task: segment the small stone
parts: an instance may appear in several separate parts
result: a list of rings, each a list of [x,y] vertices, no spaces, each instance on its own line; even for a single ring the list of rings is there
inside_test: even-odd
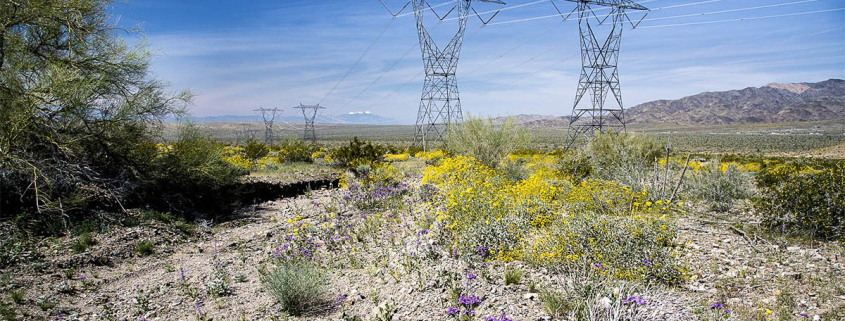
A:
[[[523,295],[523,299],[528,300],[533,300],[537,298],[539,296],[535,293],[527,293]]]

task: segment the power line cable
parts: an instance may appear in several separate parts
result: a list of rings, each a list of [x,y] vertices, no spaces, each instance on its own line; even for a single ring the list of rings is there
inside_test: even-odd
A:
[[[783,14],[762,16],[741,18],[729,19],[710,21],[697,22],[683,23],[671,24],[648,26],[641,26],[636,29],[647,29],[658,28],[673,27],[682,26],[699,25],[741,21],[754,20],[783,17],[795,16],[812,14],[839,11],[845,10],[845,8],[837,8],[833,9],[819,10],[813,11]]]
[[[804,0],[802,1],[797,1],[786,3],[756,6],[752,7],[733,9],[699,13],[691,14],[678,15],[674,16],[662,17],[651,18],[640,20],[643,21],[650,21],[672,19],[700,16],[718,14],[737,12],[745,11],[762,9],[767,8],[777,7],[807,3],[813,2],[824,1],[822,0]]]
[[[497,25],[524,22],[545,19],[551,18],[560,17],[560,14],[552,14],[554,15],[549,15],[527,18],[518,19],[506,21],[490,23],[490,25]],[[699,5],[717,2],[727,1],[725,0],[708,0],[696,2],[662,7],[660,7],[648,10],[654,12],[655,11],[683,7]],[[592,11],[605,10],[611,9],[611,7],[604,7],[600,8],[592,9]],[[654,1],[658,0],[654,0],[650,1],[644,1],[640,2],[640,4]],[[580,13],[583,11],[573,12],[574,13]]]
[[[365,50],[358,58],[354,64],[324,97],[320,101],[318,104],[322,104],[338,87],[351,73],[360,63],[363,59],[372,49],[375,45],[381,38],[396,19],[394,16],[390,20]]]

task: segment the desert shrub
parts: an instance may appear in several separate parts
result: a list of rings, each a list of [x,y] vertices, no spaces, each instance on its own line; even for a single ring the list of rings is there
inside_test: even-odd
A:
[[[72,245],[72,253],[77,254],[82,253],[92,246],[97,244],[97,240],[94,238],[90,232],[83,232]]]
[[[307,162],[309,163],[314,161],[312,156],[319,152],[320,148],[316,146],[306,144],[300,140],[288,141],[275,147],[278,149],[277,159],[279,163],[303,162]]]
[[[522,148],[530,142],[531,138],[527,130],[515,124],[510,117],[505,124],[495,127],[490,119],[484,120],[470,115],[461,123],[450,127],[446,139],[448,149],[455,154],[475,158],[488,167],[495,168],[503,158],[515,150]]]
[[[306,313],[324,309],[326,304],[326,287],[328,280],[324,273],[312,264],[305,262],[296,263],[290,262],[280,265],[262,274],[260,279],[265,290],[273,296],[280,305],[280,309],[294,316],[299,316]]]
[[[521,239],[528,229],[529,224],[523,220],[511,217],[507,217],[500,219],[474,221],[463,233],[460,233],[458,243],[464,253],[478,253],[480,249],[484,249],[490,253],[511,253],[518,250],[522,247]]]
[[[594,273],[570,274],[564,282],[553,288],[545,288],[541,290],[539,298],[547,312],[558,319],[577,320],[639,321],[652,320],[666,320],[663,311],[667,309],[677,311],[678,315],[688,315],[692,312],[689,308],[676,305],[677,299],[672,298],[671,294],[656,288],[645,288],[635,283],[597,278]]]
[[[358,178],[346,176],[344,178],[344,183],[346,190],[342,197],[344,204],[349,205],[360,210],[373,210],[394,207],[400,204],[404,196],[410,194],[411,190],[410,186],[402,182],[402,177],[395,167],[388,165],[384,165],[374,168],[370,168],[366,165],[362,165],[357,170],[359,174]]]
[[[845,167],[842,162],[831,164],[815,164],[811,166],[797,162],[792,162],[765,168],[761,171],[758,177],[758,185],[760,189],[760,196],[754,199],[754,207],[764,218],[764,224],[779,231],[796,230],[811,231],[815,236],[826,239],[836,239],[845,240]]]
[[[193,125],[189,124],[180,128],[178,140],[172,144],[171,148],[155,160],[154,165],[156,167],[154,179],[148,183],[148,199],[158,199],[164,203],[155,204],[163,210],[172,210],[184,213],[200,210],[220,213],[230,209],[234,196],[228,188],[239,182],[240,177],[247,174],[247,171],[224,161],[223,158],[226,152],[222,144],[201,133]]]
[[[373,167],[381,163],[383,155],[389,151],[387,147],[369,142],[363,143],[355,137],[346,145],[332,150],[329,156],[336,166],[343,167],[351,170],[356,171],[359,166],[366,165]]]
[[[496,168],[497,172],[505,178],[512,181],[520,181],[529,177],[529,172],[525,165],[526,165],[527,161],[526,159],[519,157],[509,157],[502,161],[498,168]]]
[[[712,164],[702,166],[699,170],[694,171],[690,176],[686,187],[688,195],[692,198],[698,200],[702,200],[708,203],[711,210],[719,212],[728,211],[735,200],[751,197],[753,192],[752,179],[749,175],[743,172],[739,167],[734,165],[723,166],[717,161]]]
[[[385,154],[383,159],[387,162],[401,162],[406,161],[410,158],[409,154],[405,153],[401,153],[403,154]]]
[[[525,272],[517,268],[510,267],[506,267],[504,271],[504,277],[505,285],[516,284],[520,284],[522,278]]]
[[[254,139],[249,139],[243,147],[244,154],[248,160],[254,161],[258,160],[268,155],[270,148],[265,144]]]
[[[445,159],[439,165],[427,168],[421,183],[436,185],[437,195],[434,199],[438,223],[446,228],[461,251],[473,253],[482,248],[497,259],[505,261],[522,260],[544,266],[560,266],[570,269],[600,268],[605,276],[624,279],[639,279],[675,285],[684,281],[685,269],[675,258],[677,229],[664,217],[678,211],[678,207],[658,201],[650,201],[645,192],[636,192],[617,182],[590,178],[577,183],[572,183],[553,169],[554,161],[542,157],[532,158],[525,166],[530,169],[529,177],[520,181],[505,179],[496,171],[471,158],[458,156]]]
[[[571,181],[577,183],[593,174],[593,168],[589,157],[588,157],[583,153],[571,153],[562,155],[558,160],[556,166],[561,175],[569,177]]]
[[[136,247],[135,250],[136,254],[143,256],[147,256],[153,254],[155,250],[155,244],[149,241],[140,241],[136,243]]]
[[[626,280],[641,280],[671,285],[682,284],[686,279],[686,268],[676,259],[677,243],[677,228],[668,220],[661,218],[640,216],[626,217],[610,217],[602,215],[574,214],[562,218],[536,234],[523,255],[525,260],[541,265],[554,266],[567,270],[589,269],[600,275]]]
[[[586,156],[590,161],[591,177],[607,180],[616,181],[632,189],[637,192],[648,191],[654,199],[658,197],[650,189],[652,182],[654,161],[666,152],[662,145],[654,139],[637,135],[609,133],[605,134],[598,134],[591,138],[586,147],[581,152],[584,156],[578,156],[576,151],[575,159]]]

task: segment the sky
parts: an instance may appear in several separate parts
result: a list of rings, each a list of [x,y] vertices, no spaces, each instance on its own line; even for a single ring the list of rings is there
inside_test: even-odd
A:
[[[138,27],[144,33],[125,36],[131,44],[144,40],[155,54],[150,68],[156,77],[169,82],[173,90],[190,89],[196,96],[191,112],[194,116],[253,115],[254,108],[282,108],[284,116],[296,116],[295,105],[320,103],[327,108],[320,113],[329,116],[364,110],[407,123],[415,122],[424,78],[416,25],[411,5],[395,19],[378,0],[253,0],[249,1],[191,0],[132,0],[115,2],[110,9],[119,27]],[[644,0],[638,2],[652,10],[634,30],[629,24],[623,32],[618,69],[625,108],[657,99],[676,99],[704,92],[759,87],[774,82],[816,82],[845,76],[845,0]],[[476,16],[469,17],[457,73],[463,112],[475,115],[492,116],[531,114],[564,116],[571,113],[581,67],[577,19],[562,20],[550,0],[506,0],[504,5],[474,1],[472,5],[485,20],[501,9],[486,27]],[[442,49],[458,28],[454,12],[440,24],[431,12],[426,10],[424,23]],[[430,0],[438,15],[446,14],[457,0]],[[576,6],[571,1],[552,0],[566,14]],[[394,13],[407,2],[400,0],[383,0]],[[644,14],[632,11],[630,16],[636,23]]]

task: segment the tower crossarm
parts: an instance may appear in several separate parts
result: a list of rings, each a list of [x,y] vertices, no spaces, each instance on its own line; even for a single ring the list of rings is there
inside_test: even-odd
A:
[[[639,10],[649,10],[649,9],[633,1],[627,0],[564,0],[566,1],[578,3],[586,3],[591,5],[595,5],[613,7],[624,9]]]

